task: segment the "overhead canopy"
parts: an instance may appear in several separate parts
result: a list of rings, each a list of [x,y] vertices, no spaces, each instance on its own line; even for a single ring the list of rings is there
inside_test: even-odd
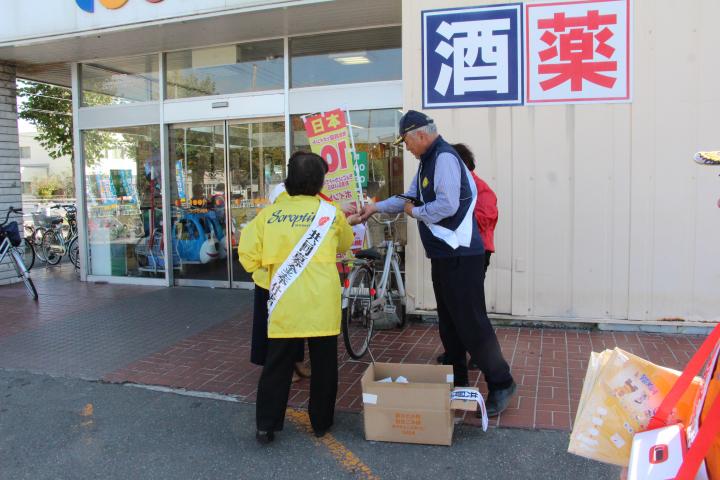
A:
[[[401,0],[333,0],[328,2],[307,3],[249,11],[234,10],[227,14],[217,13],[118,27],[110,27],[73,34],[66,34],[7,43],[0,42],[0,60],[17,64],[17,77],[70,87],[70,66],[71,62],[87,62],[92,60],[200,47],[268,38],[386,25],[401,24]]]

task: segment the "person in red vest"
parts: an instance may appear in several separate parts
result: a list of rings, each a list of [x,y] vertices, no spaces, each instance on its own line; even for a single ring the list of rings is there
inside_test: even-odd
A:
[[[463,143],[458,143],[452,145],[465,165],[470,171],[477,188],[477,199],[474,210],[474,213],[485,249],[485,271],[483,277],[486,275],[490,262],[491,255],[495,252],[494,241],[494,232],[498,219],[497,196],[487,183],[480,178],[475,173],[475,162],[474,155],[470,149]],[[444,353],[437,358],[439,364],[444,363],[446,354]],[[478,366],[471,360],[468,365],[470,369],[478,369]]]
[[[474,215],[477,221],[478,225],[485,249],[485,257],[486,255],[485,268],[486,273],[490,262],[491,255],[495,252],[494,241],[494,231],[498,221],[497,196],[487,183],[477,176],[474,171],[475,167],[475,161],[474,156],[470,149],[464,144],[459,143],[452,145],[466,166],[470,171],[477,188],[477,199],[474,211]]]

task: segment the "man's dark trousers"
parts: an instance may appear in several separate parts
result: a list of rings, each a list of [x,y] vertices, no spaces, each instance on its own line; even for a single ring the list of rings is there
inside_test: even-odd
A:
[[[503,357],[496,334],[487,316],[484,294],[485,255],[431,258],[432,278],[438,311],[440,337],[447,354],[446,363],[453,365],[455,386],[466,385],[468,381],[468,372],[466,356],[466,350],[483,373],[490,391],[509,388],[513,381],[509,366]]]
[[[304,338],[269,338],[268,349],[264,367],[259,381],[256,405],[256,415],[257,429],[263,431],[279,431],[283,429],[284,420],[292,379],[297,349],[303,347]],[[312,374],[310,378],[310,396],[308,411],[312,427],[317,432],[323,432],[329,429],[333,423],[338,380],[337,351],[337,336],[309,337],[308,342]]]

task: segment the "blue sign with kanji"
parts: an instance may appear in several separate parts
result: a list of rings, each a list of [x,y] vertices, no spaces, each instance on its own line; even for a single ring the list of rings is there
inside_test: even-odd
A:
[[[524,105],[523,74],[523,8],[521,3],[479,7],[422,11],[423,104],[423,108],[451,108],[485,106]]]

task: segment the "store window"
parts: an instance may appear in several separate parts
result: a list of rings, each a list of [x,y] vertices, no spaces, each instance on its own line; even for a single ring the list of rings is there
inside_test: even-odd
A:
[[[172,99],[271,90],[284,88],[284,49],[283,40],[267,41],[166,53],[167,71],[167,98]]]
[[[403,157],[401,147],[391,145],[398,134],[397,124],[402,114],[398,109],[380,109],[351,111],[349,116],[356,153],[356,157],[360,165],[362,184],[364,195],[372,201],[383,200],[393,195],[404,193],[405,189],[403,177]],[[293,150],[310,150],[301,115],[291,115]],[[404,243],[406,236],[405,220],[401,216],[399,230],[400,240]],[[370,225],[374,240],[382,235],[382,228],[371,222]]]
[[[165,273],[163,246],[161,175],[160,128],[156,125],[82,131],[85,170],[87,222],[89,251],[88,274],[100,276],[132,276],[163,277]],[[109,158],[107,153],[114,150],[122,152],[119,158]]]
[[[384,28],[344,32],[293,38],[290,41],[291,88],[304,87],[395,80],[402,79],[401,28],[396,26]]]
[[[159,55],[144,55],[89,62],[81,65],[82,106],[95,106],[155,101],[159,100]]]

